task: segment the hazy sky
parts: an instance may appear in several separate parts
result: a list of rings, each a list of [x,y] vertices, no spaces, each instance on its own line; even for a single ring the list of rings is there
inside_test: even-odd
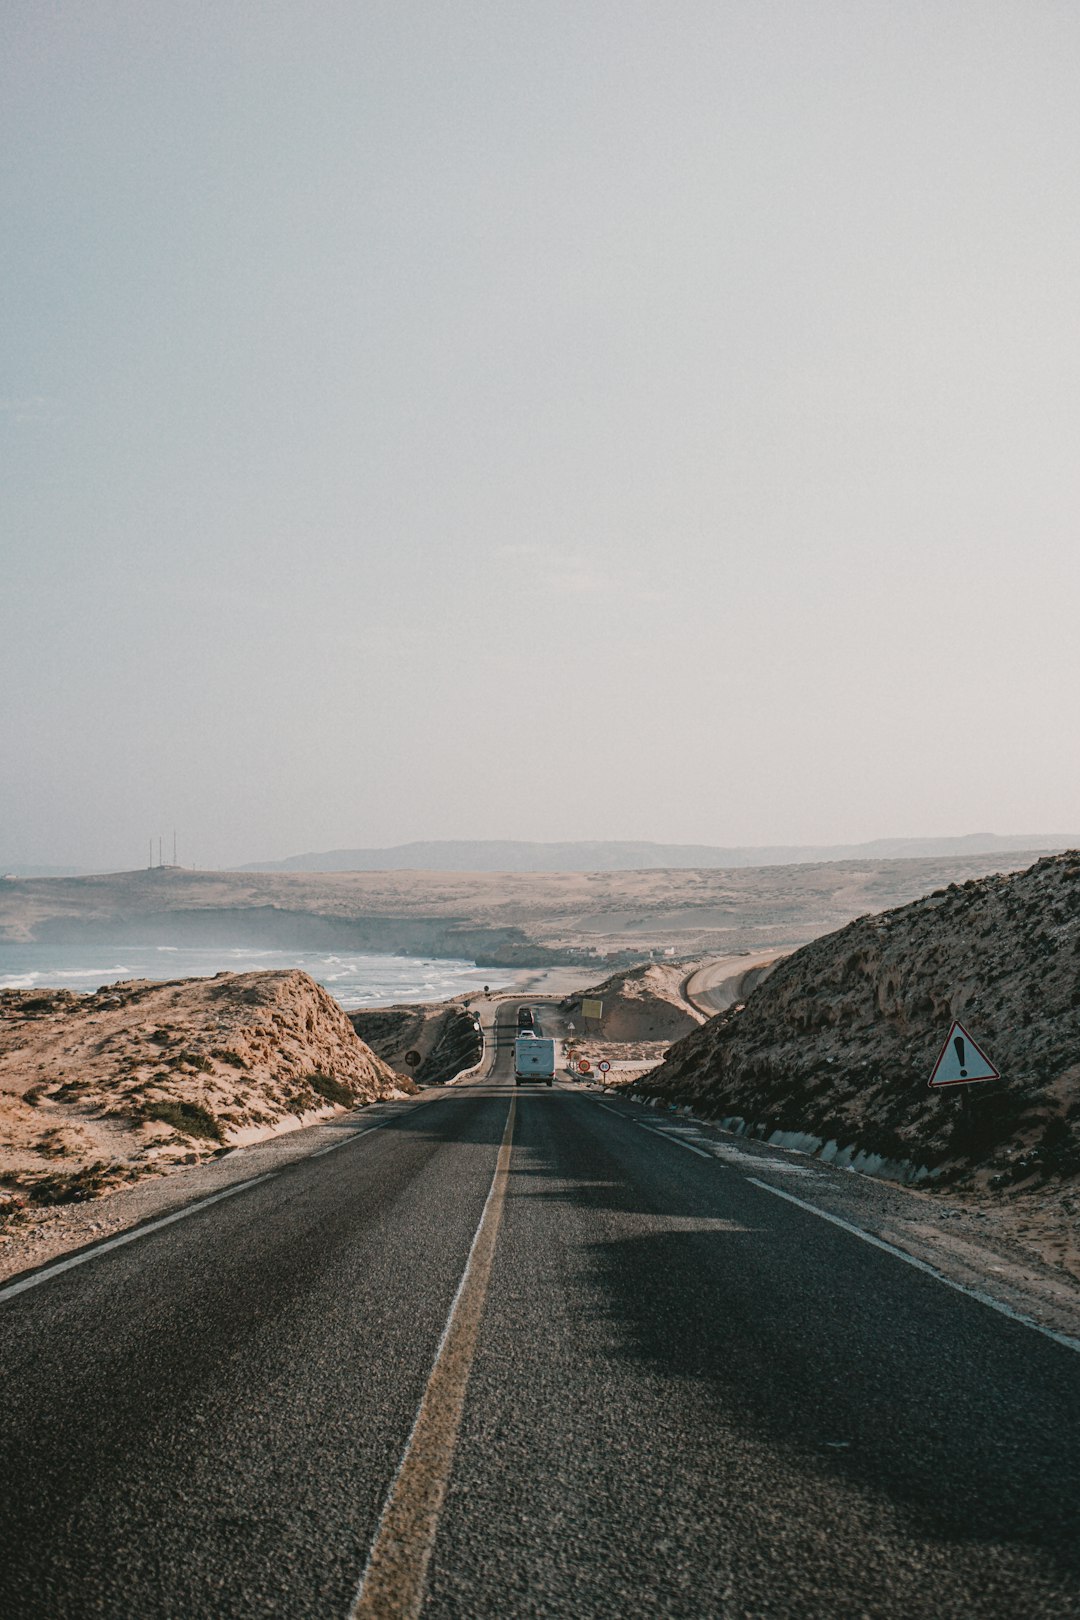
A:
[[[1072,0],[784,0],[385,0],[111,0],[6,0],[0,30],[2,568],[0,572],[0,860],[137,866],[152,834],[179,829],[181,860],[205,865],[425,837],[619,837],[735,843],[843,841],[887,835],[1070,830],[1080,827],[1080,199],[1080,11]]]

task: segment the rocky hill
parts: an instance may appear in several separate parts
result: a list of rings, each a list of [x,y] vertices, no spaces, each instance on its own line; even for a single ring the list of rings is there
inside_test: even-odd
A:
[[[131,981],[110,985],[89,996],[66,992],[0,991],[0,1211],[21,1200],[39,1203],[67,1202],[313,1121],[317,1116],[415,1088],[361,1043],[339,1005],[305,973],[293,971],[219,975],[211,979],[165,982]]]
[[[741,1008],[722,1013],[670,1049],[666,1062],[635,1089],[728,1120],[737,1119],[760,1135],[783,1131],[933,1169],[941,1181],[987,1188],[1033,1187],[1080,1174],[1080,852],[1045,858],[1021,873],[951,884],[912,904],[857,920],[789,955]],[[927,1082],[953,1018],[961,1021],[1000,1069],[1003,1079],[932,1092]]]
[[[483,1051],[483,1042],[478,1019],[457,1002],[417,1003],[352,1011],[348,1016],[358,1036],[377,1054],[396,1069],[410,1072],[415,1080],[424,1083],[442,1083],[479,1062]],[[409,1070],[405,1061],[408,1052],[417,1052],[421,1061]]]

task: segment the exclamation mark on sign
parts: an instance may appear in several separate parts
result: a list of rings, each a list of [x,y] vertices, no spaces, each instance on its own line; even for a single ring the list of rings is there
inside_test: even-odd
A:
[[[963,1037],[958,1035],[954,1039],[953,1043],[955,1048],[960,1066],[960,1076],[965,1079],[967,1075],[966,1067],[965,1044]]]

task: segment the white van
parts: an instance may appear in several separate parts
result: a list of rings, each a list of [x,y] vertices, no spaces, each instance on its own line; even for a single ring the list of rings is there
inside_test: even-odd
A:
[[[515,1079],[517,1086],[527,1082],[544,1083],[549,1086],[553,1085],[556,1057],[554,1039],[537,1037],[533,1031],[520,1033],[515,1042]]]

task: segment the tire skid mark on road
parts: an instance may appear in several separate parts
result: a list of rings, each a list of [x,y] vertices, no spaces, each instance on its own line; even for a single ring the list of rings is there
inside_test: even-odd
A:
[[[1066,1348],[1080,1352],[1080,1340],[1054,1331],[985,1292],[954,1280],[926,1262],[847,1220],[753,1176],[745,1176],[749,1183],[834,1225],[935,1279],[958,1292],[988,1306],[1014,1322],[1034,1330]]]
[[[466,1390],[482,1319],[508,1181],[517,1098],[512,1096],[492,1182],[403,1456],[389,1490],[375,1538],[349,1614],[351,1620],[417,1620],[424,1602],[427,1574],[460,1429]]]
[[[58,1275],[93,1260],[110,1251],[141,1238],[273,1178],[281,1172],[274,1170],[232,1186],[174,1212],[106,1240],[91,1248],[59,1261],[30,1276],[0,1288],[0,1303],[54,1278]]]

